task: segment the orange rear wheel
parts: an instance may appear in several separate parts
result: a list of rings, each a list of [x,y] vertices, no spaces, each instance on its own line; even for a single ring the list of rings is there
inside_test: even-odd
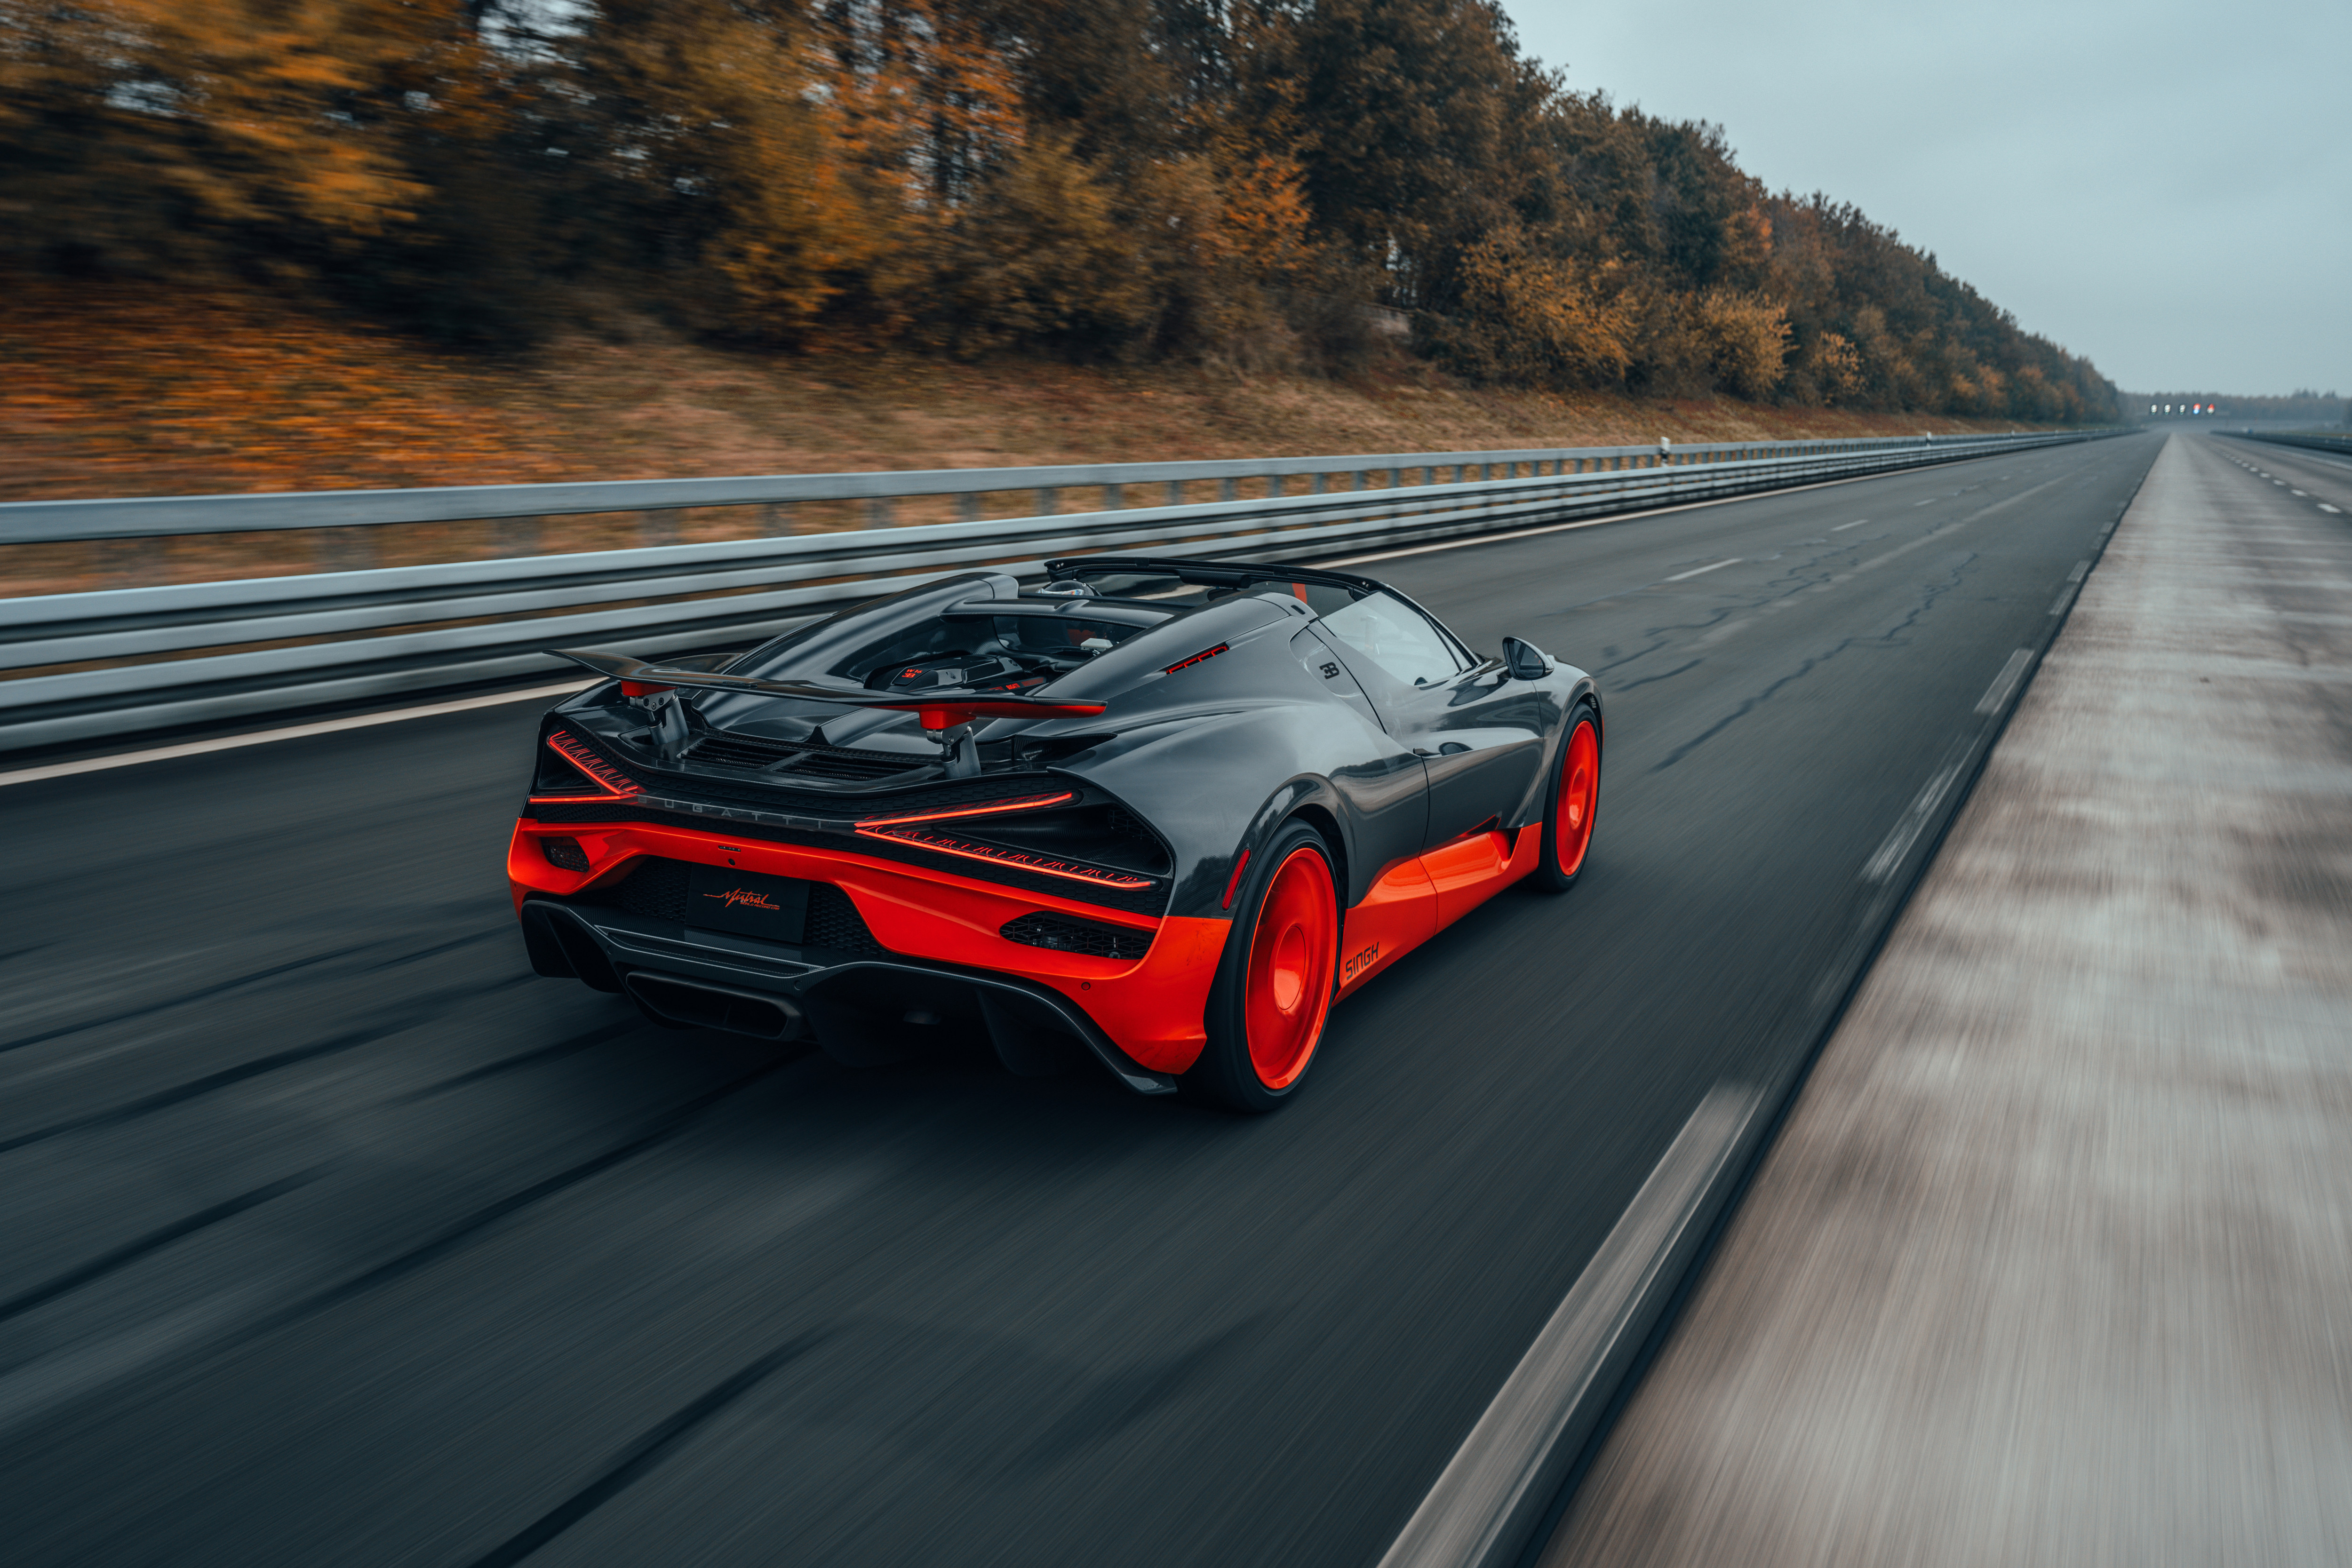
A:
[[[1185,1088],[1235,1110],[1264,1113],[1287,1101],[1312,1064],[1334,1000],[1341,926],[1340,899],[1333,853],[1313,826],[1295,819],[1280,827],[1246,863],[1233,921],[1204,1013],[1206,1040],[1202,1054],[1182,1080]]]
[[[1276,871],[1259,909],[1247,965],[1244,1008],[1249,1057],[1256,1077],[1267,1089],[1285,1090],[1304,1071],[1323,1028],[1332,994],[1332,970],[1339,937],[1338,901],[1328,865],[1317,849],[1303,845],[1291,851]]]

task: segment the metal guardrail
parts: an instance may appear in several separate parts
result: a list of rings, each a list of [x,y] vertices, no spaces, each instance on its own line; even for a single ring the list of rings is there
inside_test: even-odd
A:
[[[878,522],[897,497],[961,495],[971,517],[982,494],[1024,490],[1039,497],[1030,517],[204,583],[0,600],[0,752],[97,742],[185,727],[561,673],[544,648],[621,639],[640,653],[748,643],[850,602],[972,568],[1033,574],[1047,557],[1111,549],[1324,559],[1389,546],[1690,502],[2094,438],[2117,431],[2006,436],[1378,455],[1281,459],[12,504],[0,507],[0,544],[723,506],[787,507],[800,501],[867,500]],[[1099,486],[1099,508],[1063,515],[1061,497]],[[1126,507],[1122,501],[1141,486],[1165,486],[1170,504]],[[1219,500],[1183,503],[1181,486],[1216,481]],[[1265,478],[1275,494],[1244,498],[1239,484]],[[1306,494],[1279,493],[1304,475]]]
[[[2352,454],[2352,435],[2336,435],[2321,433],[2272,433],[2268,432],[2216,430],[2215,434],[2226,434],[2232,437],[2343,454]]]

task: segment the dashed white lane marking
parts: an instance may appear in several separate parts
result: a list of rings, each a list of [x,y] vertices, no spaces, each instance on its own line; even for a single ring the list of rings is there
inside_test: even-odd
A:
[[[2326,503],[2322,502],[2318,504],[2318,508],[2322,511],[2336,515],[2343,515],[2339,508]]]
[[[1930,497],[1913,504],[1915,507],[1933,504],[1943,497]]]
[[[2085,559],[2077,562],[2068,574],[2067,581],[2079,583],[2084,578],[2090,568],[2090,561]]]
[[[0,773],[0,787],[114,768],[141,763],[222,751],[281,740],[371,727],[407,719],[465,711],[574,693],[583,690],[586,683],[575,680],[557,685],[321,721],[268,730],[32,768]]]
[[[1830,532],[1844,531],[1851,528],[1862,526],[1869,521],[1866,517],[1844,524],[1839,525],[1832,528]]]
[[[1965,748],[1958,748],[1962,754],[1953,757],[1933,776],[1863,870],[1864,880],[1875,883],[1885,880],[1896,869],[1927,824],[1943,797],[1958,776],[1965,756]]]
[[[2049,616],[2055,617],[2063,613],[2074,594],[2075,591],[2074,587],[2071,585],[2062,591],[2047,612]]]
[[[2013,652],[1975,707],[1974,712],[1980,716],[1988,716],[1997,712],[2007,704],[2032,660],[2032,649],[2021,648]]]
[[[1384,1556],[1379,1568],[1468,1568],[1495,1557],[1498,1547],[1513,1554],[1560,1479],[1562,1438],[1580,1408],[1605,1393],[1602,1382],[1631,1334],[1641,1332],[1641,1307],[1665,1285],[1665,1270],[1762,1103],[1757,1088],[1726,1082],[1714,1087],[1689,1119]]]
[[[1664,578],[1662,582],[1677,582],[1738,563],[1741,558],[1731,558]]]
[[[2296,497],[2301,497],[2308,498],[2307,493],[2300,490],[2290,487],[2291,494]]]

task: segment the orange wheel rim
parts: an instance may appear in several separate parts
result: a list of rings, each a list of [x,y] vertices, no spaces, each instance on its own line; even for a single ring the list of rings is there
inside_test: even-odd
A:
[[[1590,721],[1580,721],[1570,735],[1564,758],[1554,836],[1557,862],[1561,874],[1572,876],[1579,871],[1591,843],[1596,803],[1599,764],[1597,736]]]
[[[1267,1089],[1286,1089],[1303,1073],[1316,1048],[1330,1004],[1339,927],[1338,901],[1328,868],[1320,853],[1303,846],[1293,851],[1276,870],[1259,910],[1248,956],[1244,1002],[1245,1035],[1253,1070]]]

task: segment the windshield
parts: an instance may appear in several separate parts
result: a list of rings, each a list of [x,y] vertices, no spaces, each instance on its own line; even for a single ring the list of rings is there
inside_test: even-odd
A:
[[[1298,599],[1314,610],[1332,633],[1366,657],[1383,673],[1408,685],[1429,685],[1447,679],[1471,666],[1456,643],[1424,613],[1389,591],[1323,580],[1298,580],[1274,569],[1263,576],[1213,569],[1153,570],[1131,566],[1124,569],[1074,570],[1070,577],[1043,591],[1096,594],[1122,601],[1193,607],[1238,596],[1274,593]]]
[[[1325,625],[1335,634],[1400,681],[1411,685],[1431,685],[1449,678],[1465,667],[1430,621],[1416,610],[1385,592],[1370,593],[1323,616]]]

